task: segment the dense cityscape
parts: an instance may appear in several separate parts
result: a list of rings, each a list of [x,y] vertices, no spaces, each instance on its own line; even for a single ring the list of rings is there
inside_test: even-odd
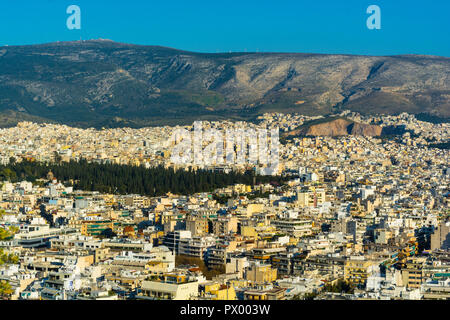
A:
[[[410,300],[450,298],[450,247],[449,190],[450,174],[448,142],[450,131],[450,123],[432,123],[418,120],[411,114],[367,116],[347,111],[338,115],[359,123],[403,127],[402,134],[387,136],[354,135],[326,136],[283,136],[307,122],[324,118],[294,114],[266,113],[253,122],[203,122],[203,126],[221,131],[237,127],[248,129],[280,128],[279,171],[273,176],[260,177],[261,165],[228,163],[212,164],[172,163],[171,153],[174,143],[170,138],[175,129],[192,130],[192,126],[103,129],[81,129],[64,125],[21,122],[15,127],[0,129],[0,295],[3,299],[22,300],[124,300],[131,299],[174,300]],[[94,181],[83,182],[79,176],[63,178],[58,167],[81,161],[94,165],[113,165],[130,170],[167,170],[192,173],[204,172],[205,176],[186,190],[176,190],[169,184],[163,194],[157,192],[158,184],[140,188],[119,175],[109,180],[107,188],[96,186]],[[33,170],[32,163],[49,165],[56,168],[38,176]],[[17,164],[28,164],[24,172],[15,171]],[[235,174],[235,180],[226,180],[224,176]],[[179,177],[189,187],[188,177]],[[225,181],[242,181],[227,185]],[[135,194],[129,190],[143,190]]]

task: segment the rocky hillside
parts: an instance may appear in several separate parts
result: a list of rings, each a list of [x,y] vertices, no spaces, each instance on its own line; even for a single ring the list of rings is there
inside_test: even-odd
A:
[[[14,121],[5,115],[12,115],[13,119],[38,119],[82,126],[136,126],[190,122],[196,119],[251,119],[260,114],[271,111],[284,112],[298,112],[307,115],[322,115],[348,109],[366,114],[385,113],[391,114],[400,112],[423,113],[441,117],[450,117],[450,58],[421,55],[381,57],[292,53],[247,53],[209,54],[195,53],[160,47],[123,44],[105,40],[90,41],[66,42],[27,46],[0,47],[0,119],[8,118],[7,125]]]
[[[340,136],[347,135],[380,136],[382,133],[382,127],[377,125],[372,125],[354,122],[350,120],[342,118],[332,119],[323,118],[318,121],[313,121],[304,125],[297,129],[289,132],[285,134],[286,137],[293,136]]]

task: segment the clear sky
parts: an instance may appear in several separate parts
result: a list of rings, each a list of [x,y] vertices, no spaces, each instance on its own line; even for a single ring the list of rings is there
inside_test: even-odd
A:
[[[450,57],[450,0],[255,0],[163,0],[0,0],[0,45],[16,45],[87,39],[103,38],[121,42],[150,45],[159,45],[199,52],[225,52],[234,51],[339,53],[371,55],[414,54],[430,54]],[[67,30],[66,21],[69,16],[66,12],[68,5],[78,5],[81,9],[81,30]],[[366,12],[368,5],[378,5],[381,9],[381,30],[369,30],[365,23],[369,16]]]

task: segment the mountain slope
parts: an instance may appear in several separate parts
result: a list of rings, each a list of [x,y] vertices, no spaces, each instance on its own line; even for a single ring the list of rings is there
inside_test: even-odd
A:
[[[426,113],[445,118],[450,117],[450,59],[445,57],[423,56],[402,56],[382,57],[288,53],[247,53],[209,54],[195,53],[160,47],[123,44],[105,40],[94,40],[26,46],[0,47],[0,114],[7,112],[81,126],[141,126],[146,125],[184,123],[197,119],[251,119],[257,115],[269,111],[302,113],[306,115],[329,114],[339,110],[350,109],[364,114],[409,112],[414,113]]]

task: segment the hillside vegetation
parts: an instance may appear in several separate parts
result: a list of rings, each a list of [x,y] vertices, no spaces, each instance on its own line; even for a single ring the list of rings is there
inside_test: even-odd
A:
[[[368,56],[291,53],[237,53],[203,54],[155,46],[141,46],[102,40],[86,41],[64,42],[37,45],[0,47],[0,126],[10,126],[21,120],[41,122],[55,122],[84,127],[137,127],[151,125],[190,123],[197,119],[214,120],[250,120],[265,112],[295,112],[307,115],[326,115],[348,109],[365,114],[395,114],[401,112],[428,114],[431,119],[450,117],[450,58],[412,55],[378,57]]]

